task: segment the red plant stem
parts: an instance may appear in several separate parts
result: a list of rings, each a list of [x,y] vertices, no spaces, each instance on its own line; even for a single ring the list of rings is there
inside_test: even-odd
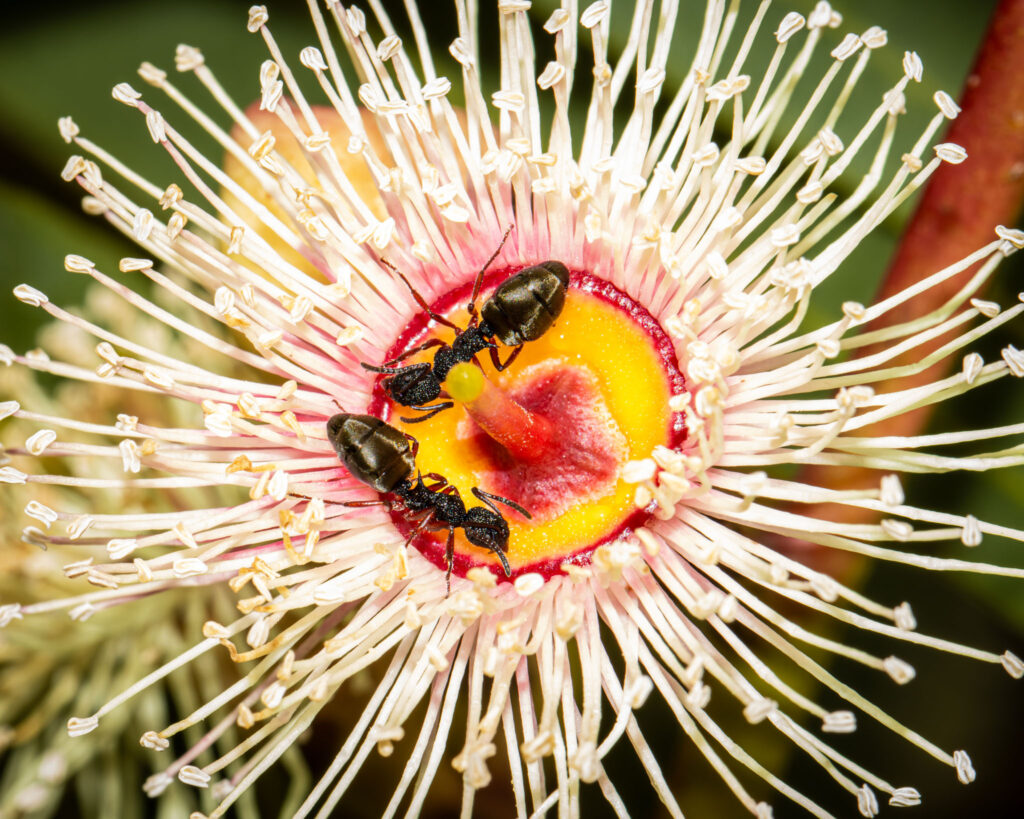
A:
[[[995,225],[1015,225],[1024,203],[1024,0],[1000,0],[961,95],[961,114],[951,124],[944,140],[964,146],[969,160],[959,165],[943,164],[932,176],[911,219],[879,291],[878,299],[889,297],[933,273],[961,259],[993,239]],[[875,327],[905,322],[937,309],[960,290],[977,268],[971,268],[890,311]],[[806,467],[798,479],[827,488],[848,489],[878,485],[878,472],[864,467],[830,468]],[[919,433],[929,418],[929,407],[895,416],[858,434],[864,435],[905,436]],[[927,370],[878,385],[875,392],[893,392],[931,382],[947,373],[955,361],[949,357]],[[801,510],[810,516],[858,522],[875,518],[869,510],[834,506],[825,513],[813,505]],[[956,334],[955,330],[918,347],[887,367],[919,360],[948,341]],[[875,353],[879,349],[868,347],[860,355]]]
[[[943,164],[933,175],[907,228],[880,289],[879,300],[895,294],[932,273],[958,261],[993,239],[995,225],[1015,225],[1024,201],[1024,0],[1003,0],[998,5],[962,94],[961,113],[951,124],[944,140],[964,146],[970,158],[960,165]],[[902,322],[929,313],[948,301],[976,271],[976,266],[917,296],[885,317],[887,324]],[[885,434],[914,434],[926,424],[927,412],[907,413],[886,422]],[[884,386],[885,391],[904,389],[933,381],[954,363],[949,360],[925,371]],[[903,361],[918,360],[956,336],[956,330],[910,352]]]

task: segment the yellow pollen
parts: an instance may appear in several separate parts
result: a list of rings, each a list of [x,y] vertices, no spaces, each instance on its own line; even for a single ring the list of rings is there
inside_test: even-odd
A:
[[[444,384],[446,391],[454,400],[464,403],[474,401],[482,393],[484,386],[484,377],[479,367],[470,363],[457,363],[450,371]]]

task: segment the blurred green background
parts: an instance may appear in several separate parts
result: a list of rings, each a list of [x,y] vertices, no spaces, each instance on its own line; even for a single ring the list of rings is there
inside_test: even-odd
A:
[[[61,259],[70,251],[92,258],[102,269],[114,270],[119,256],[135,254],[130,243],[80,210],[77,186],[62,183],[58,175],[70,150],[57,135],[56,118],[70,113],[89,137],[161,186],[177,178],[175,170],[148,137],[141,116],[110,99],[109,88],[125,79],[142,89],[134,70],[145,59],[173,72],[173,49],[179,42],[199,46],[223,84],[243,104],[258,96],[258,64],[267,57],[261,39],[245,32],[247,2],[56,2],[7,5],[0,40],[0,306],[3,317],[2,341],[20,350],[30,347],[43,313],[21,305],[9,293],[14,284],[29,282],[63,305],[78,304],[86,279],[65,274]],[[887,643],[867,635],[843,632],[853,643],[882,654],[895,653],[917,666],[918,678],[899,689],[888,678],[840,661],[833,671],[876,702],[947,749],[966,748],[979,774],[972,787],[959,786],[953,772],[862,718],[856,735],[838,737],[835,746],[897,785],[914,785],[922,791],[925,804],[911,815],[934,817],[1024,816],[1024,799],[1019,783],[1024,704],[1022,689],[999,668]],[[870,62],[854,103],[867,111],[898,76],[902,51],[914,49],[923,57],[926,81],[909,92],[909,112],[900,132],[908,142],[934,112],[930,94],[941,87],[957,96],[994,3],[957,0],[852,0],[836,4],[846,17],[842,30],[862,31],[876,23],[889,29],[890,46]],[[885,603],[912,602],[921,630],[995,651],[1011,648],[1023,656],[1024,586],[1019,582],[945,576],[883,565],[867,579],[867,594]],[[1018,469],[987,475],[948,476],[907,481],[908,501],[1024,527],[1024,473]],[[690,816],[739,816],[739,807],[651,697],[641,723]],[[825,321],[844,299],[868,300],[907,215],[906,208],[864,245],[832,282],[815,315]],[[1019,421],[1024,413],[1024,387],[1008,381],[938,413],[933,426],[944,429]],[[786,780],[841,816],[855,815],[855,804],[807,759],[789,754],[775,768]],[[663,815],[625,742],[609,759],[610,772],[637,817]],[[271,3],[271,27],[289,58],[315,39],[302,2]],[[421,5],[442,69],[454,77],[446,47],[456,33],[449,4],[429,1]],[[1024,567],[1020,545],[990,538],[969,557]],[[1021,266],[1010,261],[989,296],[1005,304],[1015,302]],[[768,12],[767,46],[756,49],[749,66],[763,65],[772,45],[770,32],[789,7],[806,12],[813,3],[795,1]],[[677,81],[690,60],[684,42],[696,34],[699,18],[690,7],[679,28],[681,61],[668,80]],[[777,817],[802,816],[803,812],[747,777],[750,788],[775,804]],[[1020,324],[979,348],[990,360],[1008,340],[1022,347]],[[500,790],[479,800],[495,816],[512,814]],[[552,0],[542,0],[533,9],[538,26],[550,14]],[[586,801],[589,815],[605,815],[597,793]],[[310,753],[315,760],[333,752],[313,740]],[[190,91],[199,86],[191,77],[171,78]],[[493,15],[485,14],[483,41],[494,26]],[[619,2],[615,13],[627,16],[633,4]],[[959,554],[954,546],[936,546],[937,554]],[[765,759],[776,759],[780,749],[766,746]],[[405,16],[397,9],[392,17],[401,31]],[[379,776],[390,778],[386,765],[373,766]],[[160,105],[175,122],[172,104]]]

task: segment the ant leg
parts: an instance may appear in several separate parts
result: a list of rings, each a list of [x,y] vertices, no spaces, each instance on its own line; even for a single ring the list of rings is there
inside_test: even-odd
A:
[[[410,442],[410,452],[414,461],[417,456],[419,448],[419,440],[407,433],[403,432],[404,437]]]
[[[450,401],[437,405],[431,406],[421,406],[411,405],[409,408],[428,413],[419,417],[411,418],[400,415],[400,420],[407,423],[419,423],[427,420],[443,410],[453,407],[454,403]]]
[[[438,338],[432,338],[421,344],[406,351],[397,357],[388,361],[384,362],[383,366],[390,367],[418,353],[435,346],[444,346],[445,342]]]
[[[446,544],[445,558],[446,562],[446,599],[450,594],[450,579],[453,568],[454,554],[454,542],[455,528],[453,524],[448,525],[449,532]]]
[[[503,246],[507,240],[513,228],[513,224],[508,226],[497,248],[478,273],[474,283],[471,299],[467,307],[471,320],[470,326],[475,326],[477,316],[477,312],[475,303],[481,288],[483,276],[487,269],[500,253]]]
[[[420,476],[439,481],[429,487],[430,491],[436,492],[448,496],[455,496],[461,503],[462,499],[461,494],[456,486],[449,483],[446,478],[436,473],[428,473],[428,474]]]
[[[510,577],[511,573],[510,565],[509,565],[506,554],[502,551],[496,548],[490,550],[499,560],[505,573],[506,577]]]
[[[432,472],[421,475],[421,477],[433,480],[437,482],[433,488],[436,489],[440,489],[449,485],[447,479],[443,476],[437,473]]]
[[[491,501],[496,501],[504,504],[517,511],[529,519],[533,519],[528,511],[518,504],[506,498],[489,493],[477,487],[473,487],[472,492],[478,499],[482,501],[494,511],[500,514]]]
[[[433,519],[434,512],[431,508],[408,536],[405,541],[404,545],[407,547],[411,544],[414,539],[426,529]]]
[[[431,319],[452,329],[458,331],[462,329],[447,319],[433,312],[423,297],[411,284],[401,271],[389,261],[381,257],[380,262],[398,275],[410,291],[416,301],[419,305],[428,315]]]
[[[490,353],[491,360],[496,369],[500,372],[508,368],[513,363],[520,353],[524,345],[521,344],[516,346],[508,358],[504,363],[500,362],[500,358],[497,348],[491,348]]]
[[[452,495],[456,498],[461,502],[462,502],[461,494],[456,486],[449,484],[441,491],[447,495]]]
[[[308,501],[312,501],[313,497],[298,493],[290,492],[287,497],[293,497],[302,499]]]
[[[387,505],[387,501],[381,500],[372,501],[368,500],[363,501],[357,501],[339,502],[340,505],[353,508],[360,508],[381,505]]]
[[[365,362],[360,362],[361,366],[368,371],[380,373],[388,375],[393,375],[414,369],[422,369],[425,371],[430,371],[430,365],[425,362],[413,364],[402,367],[379,366],[369,364]]]

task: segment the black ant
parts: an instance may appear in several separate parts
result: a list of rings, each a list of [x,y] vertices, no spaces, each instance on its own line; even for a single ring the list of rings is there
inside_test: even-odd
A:
[[[562,311],[569,282],[569,271],[562,262],[551,260],[521,270],[504,281],[477,312],[476,304],[485,271],[497,256],[511,231],[511,227],[506,231],[498,248],[477,274],[467,308],[470,318],[468,326],[464,329],[434,312],[422,296],[396,267],[384,259],[380,260],[401,278],[421,308],[435,321],[454,330],[455,338],[450,345],[438,338],[431,339],[378,366],[361,362],[365,369],[386,375],[382,385],[389,398],[398,404],[426,413],[414,418],[400,417],[406,423],[421,422],[454,405],[450,399],[428,407],[428,403],[442,396],[442,385],[451,369],[458,363],[468,363],[480,352],[487,349],[494,367],[500,371],[511,365],[526,342],[538,339],[550,328]],[[439,346],[432,363],[423,362],[400,367],[394,366],[415,354]],[[495,339],[515,349],[504,362],[500,361]]]
[[[530,515],[524,508],[510,500],[473,487],[471,492],[489,508],[478,506],[467,509],[457,488],[437,473],[419,474],[414,465],[419,441],[374,416],[339,412],[327,422],[327,436],[342,462],[354,478],[381,493],[395,496],[399,500],[350,501],[343,504],[352,508],[385,504],[410,513],[410,518],[425,513],[406,540],[406,545],[426,529],[448,529],[445,557],[446,563],[446,582],[449,593],[454,554],[455,528],[462,528],[468,541],[493,553],[501,563],[507,577],[512,574],[507,558],[509,531],[507,523],[492,501],[505,504],[529,519]],[[423,478],[435,481],[428,486]]]

